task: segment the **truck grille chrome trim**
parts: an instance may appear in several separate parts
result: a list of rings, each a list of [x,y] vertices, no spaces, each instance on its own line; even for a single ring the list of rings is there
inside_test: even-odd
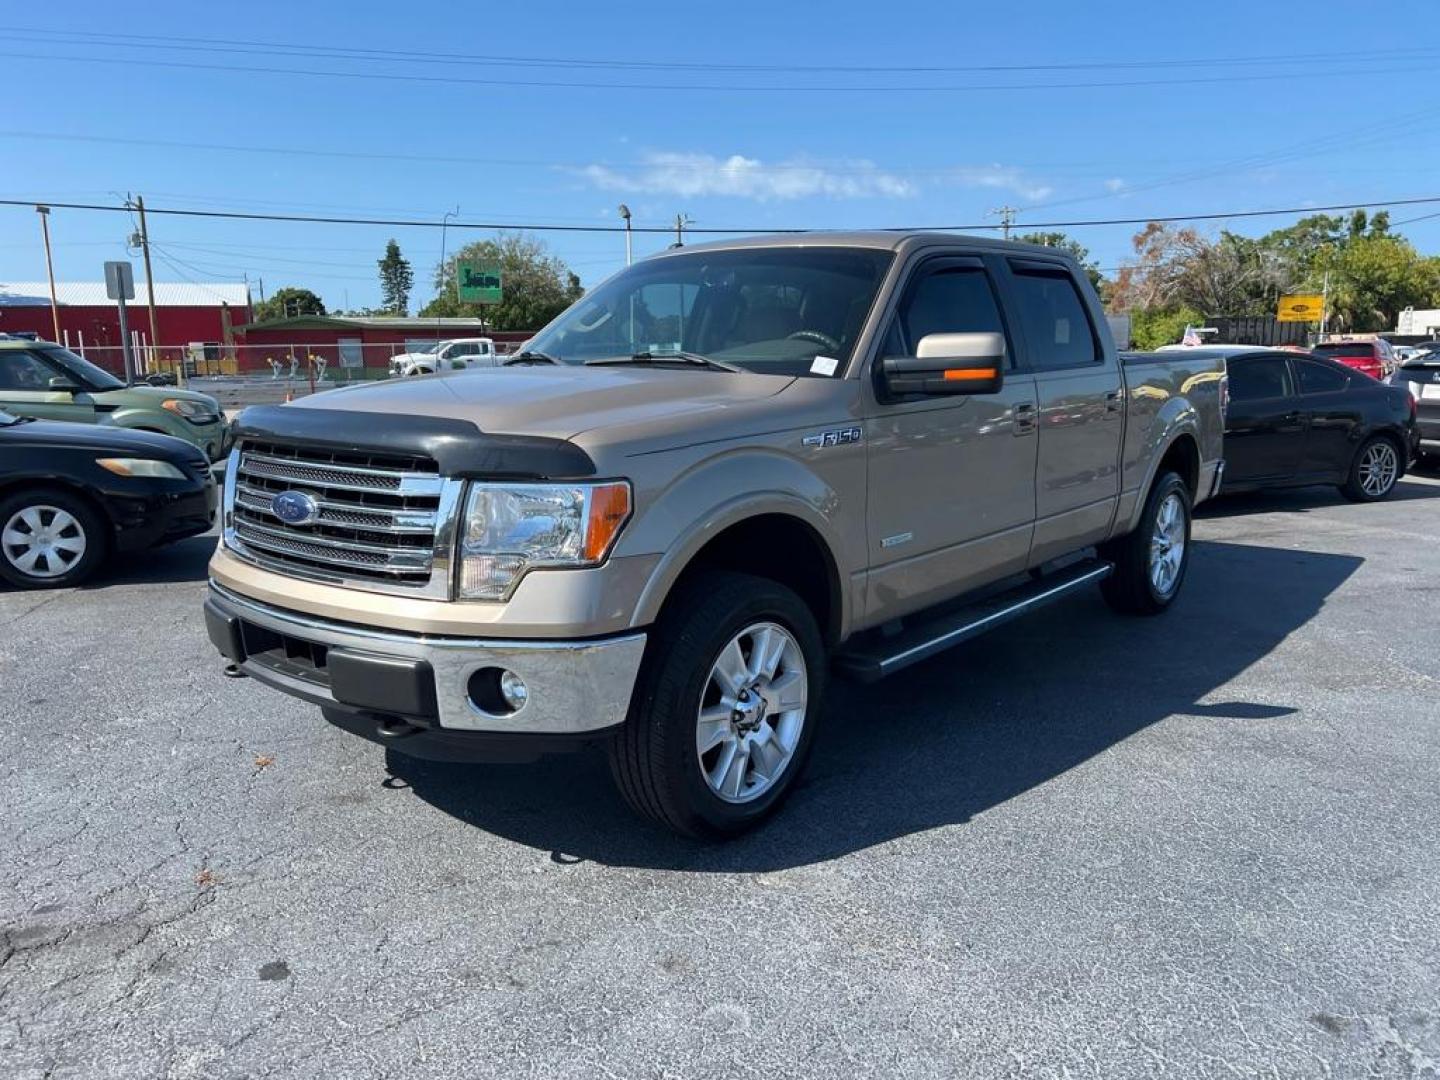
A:
[[[275,573],[363,590],[437,599],[451,599],[456,518],[460,510],[464,481],[440,477],[435,461],[423,457],[321,449],[280,443],[246,441],[232,450],[227,467],[224,498],[224,545],[239,557]],[[287,522],[277,515],[274,499],[285,492],[302,492],[313,511],[308,520]]]

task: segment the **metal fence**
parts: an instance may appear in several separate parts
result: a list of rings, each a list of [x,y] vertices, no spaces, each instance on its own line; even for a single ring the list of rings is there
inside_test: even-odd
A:
[[[182,365],[185,378],[219,377],[293,384],[325,384],[331,386],[389,377],[391,358],[407,351],[407,344],[346,342],[342,344],[286,343],[231,345],[210,344],[184,347],[138,348],[133,351],[138,377],[167,381],[180,377]],[[118,346],[87,346],[82,349],[71,347],[93,363],[118,376],[124,377],[123,350]],[[497,351],[507,352],[507,344],[496,342]]]

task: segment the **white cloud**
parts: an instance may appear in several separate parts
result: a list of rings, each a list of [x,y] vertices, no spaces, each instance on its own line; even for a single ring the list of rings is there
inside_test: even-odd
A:
[[[881,170],[869,161],[858,160],[831,167],[811,164],[799,159],[770,164],[735,153],[724,158],[702,153],[658,151],[644,154],[638,166],[620,168],[595,163],[579,170],[580,175],[602,190],[697,197],[706,196],[726,196],[763,201],[818,197],[845,199],[866,198],[907,198],[917,193],[916,185],[901,176]]]
[[[1123,191],[1127,185],[1125,180],[1121,178],[1111,178],[1104,181],[1104,186],[1108,192],[1117,193]]]
[[[1011,192],[1027,200],[1042,200],[1054,192],[1052,187],[1025,174],[1019,167],[992,164],[983,166],[961,166],[949,171],[945,175],[950,182],[966,187],[989,188]]]

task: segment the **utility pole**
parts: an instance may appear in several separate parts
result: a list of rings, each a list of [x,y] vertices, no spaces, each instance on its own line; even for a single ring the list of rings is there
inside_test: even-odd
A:
[[[633,264],[632,251],[632,229],[631,212],[627,205],[622,203],[618,208],[619,213],[624,221],[626,261],[627,267]]]
[[[146,280],[151,347],[151,361],[158,359],[160,343],[148,233],[142,196],[137,195],[135,201],[138,214],[140,243]],[[183,363],[177,375],[177,384],[184,386]]]
[[[53,267],[51,244],[48,229],[48,219],[50,207],[37,204],[36,209],[41,221],[52,314],[54,340],[58,345],[61,341],[61,334],[57,295]]]
[[[1001,225],[1003,238],[1007,240],[1010,238],[1010,233],[1018,209],[1011,206],[1006,205],[988,211],[988,216],[999,216],[1001,220]]]

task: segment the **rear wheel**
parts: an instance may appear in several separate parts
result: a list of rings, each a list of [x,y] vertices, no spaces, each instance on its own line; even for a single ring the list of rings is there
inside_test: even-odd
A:
[[[1146,500],[1139,525],[1133,532],[1103,545],[1100,554],[1114,563],[1113,573],[1101,584],[1106,599],[1115,610],[1133,614],[1157,614],[1167,609],[1178,594],[1188,567],[1191,532],[1191,495],[1184,481],[1176,473],[1164,473],[1154,484]]]
[[[1383,436],[1374,436],[1362,444],[1352,464],[1348,478],[1340,489],[1345,496],[1353,501],[1362,502],[1376,501],[1389,495],[1402,474],[1401,456],[1395,442]]]
[[[104,557],[108,540],[108,531],[102,518],[87,501],[62,489],[40,488],[20,492],[0,501],[0,577],[21,588],[33,589],[65,587],[77,584],[90,575]]]
[[[825,650],[815,618],[800,597],[776,581],[718,570],[696,577],[671,599],[653,631],[629,716],[609,747],[612,771],[623,796],[637,811],[679,832],[696,837],[724,838],[750,829],[772,813],[796,783],[813,740],[826,670]]]

